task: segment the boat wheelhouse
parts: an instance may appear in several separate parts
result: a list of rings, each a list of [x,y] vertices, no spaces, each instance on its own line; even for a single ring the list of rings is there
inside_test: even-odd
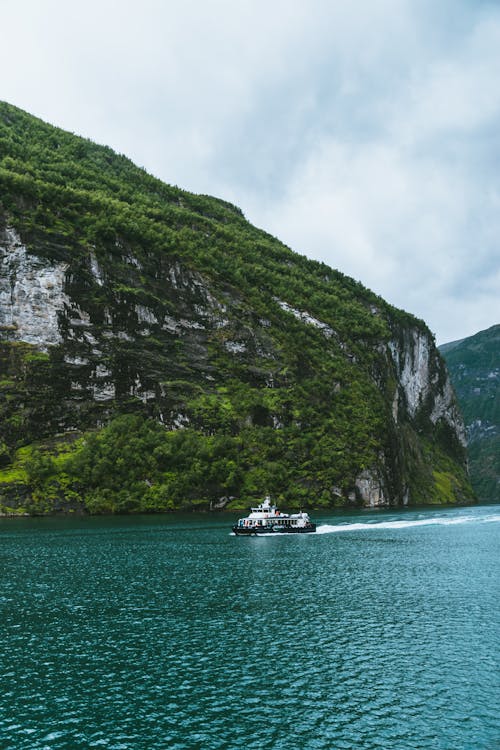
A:
[[[235,535],[252,535],[282,533],[310,533],[316,531],[316,524],[312,523],[307,513],[302,511],[292,514],[279,511],[276,506],[272,504],[269,496],[266,496],[265,500],[256,507],[252,507],[250,513],[247,517],[239,519],[232,529]]]

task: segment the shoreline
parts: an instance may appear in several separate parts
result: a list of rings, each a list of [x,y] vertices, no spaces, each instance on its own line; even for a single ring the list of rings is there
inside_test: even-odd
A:
[[[239,508],[228,509],[224,508],[214,509],[186,508],[152,511],[143,510],[128,512],[90,513],[84,510],[56,511],[44,513],[12,512],[0,511],[0,519],[33,518],[103,518],[145,516],[170,516],[175,514],[215,516],[234,515],[247,512],[250,506],[246,505]],[[431,503],[414,505],[382,505],[374,507],[368,506],[351,506],[324,508],[314,508],[314,506],[307,506],[307,510],[313,513],[324,515],[339,513],[355,513],[399,512],[436,509],[452,509],[483,506],[488,505],[494,506],[500,504],[493,501],[489,502],[477,502],[444,504]],[[292,508],[288,510],[294,511],[299,509]]]

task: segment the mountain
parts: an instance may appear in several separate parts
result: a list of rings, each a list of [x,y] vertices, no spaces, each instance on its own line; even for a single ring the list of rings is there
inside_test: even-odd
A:
[[[368,506],[467,502],[474,500],[465,469],[464,428],[444,363],[424,322],[392,307],[357,282],[324,265],[294,253],[275,238],[251,225],[238,208],[222,200],[189,193],[163,183],[110,149],[57,129],[4,102],[0,107],[0,499],[2,512],[46,513],[57,510],[99,512],[157,511],[178,508],[237,508],[268,492],[290,507]]]
[[[461,344],[465,339],[461,339],[459,340],[458,340],[439,345],[439,350],[441,353],[443,355],[450,351]]]
[[[460,341],[444,345],[439,348],[446,360],[450,374],[465,420],[468,444],[471,480],[478,497],[485,502],[500,501],[500,325],[495,325],[490,328]]]

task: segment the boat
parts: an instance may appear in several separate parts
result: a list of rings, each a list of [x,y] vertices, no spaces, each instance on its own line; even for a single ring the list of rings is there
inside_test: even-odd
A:
[[[232,530],[235,535],[247,536],[265,534],[287,534],[310,533],[316,531],[316,524],[311,521],[308,514],[303,511],[292,514],[280,511],[272,504],[269,496],[266,496],[263,502],[256,507],[252,507],[250,513],[247,517],[239,519],[237,523],[233,525]]]

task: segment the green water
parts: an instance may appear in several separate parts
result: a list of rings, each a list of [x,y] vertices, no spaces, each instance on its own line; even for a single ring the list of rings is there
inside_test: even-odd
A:
[[[118,749],[269,748],[296,750],[300,748],[494,750],[500,747],[499,621],[500,507],[322,516],[317,535],[240,538],[229,534],[233,516],[176,516],[99,519],[0,519],[0,746],[3,750],[103,748]]]

